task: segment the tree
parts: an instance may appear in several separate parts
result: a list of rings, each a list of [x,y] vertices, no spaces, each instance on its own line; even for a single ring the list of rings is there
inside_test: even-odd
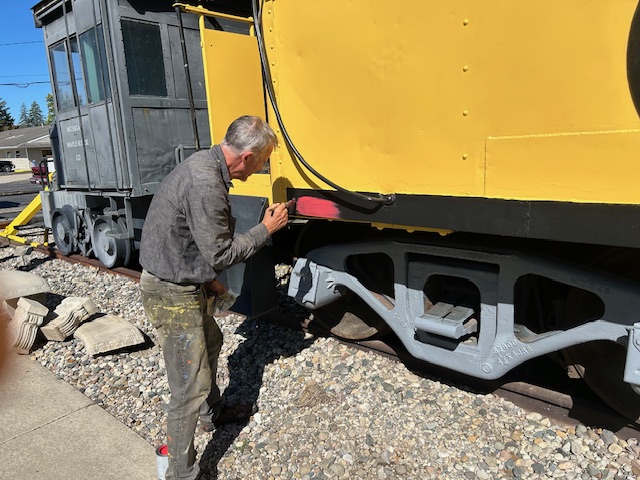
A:
[[[30,126],[39,126],[44,125],[44,121],[43,114],[41,108],[35,100],[31,105],[28,116]]]
[[[20,115],[18,125],[21,127],[26,127],[30,126],[29,121],[29,119],[25,103],[22,103],[21,107],[20,108]]]
[[[54,100],[53,96],[50,92],[46,97],[47,111],[47,116],[45,124],[50,125],[54,122],[55,118]]]
[[[14,120],[10,114],[6,106],[6,102],[4,100],[0,100],[0,131],[8,130],[13,128]]]

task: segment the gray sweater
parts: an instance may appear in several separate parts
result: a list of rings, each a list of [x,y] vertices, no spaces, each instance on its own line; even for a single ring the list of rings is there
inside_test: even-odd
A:
[[[165,281],[182,284],[199,284],[215,279],[223,270],[248,258],[266,244],[269,236],[267,228],[261,223],[244,233],[234,236],[235,219],[232,215],[229,200],[229,189],[231,185],[228,170],[221,147],[216,145],[209,150],[197,152],[176,167],[162,182],[153,198],[143,227],[140,251],[140,264],[148,272]]]

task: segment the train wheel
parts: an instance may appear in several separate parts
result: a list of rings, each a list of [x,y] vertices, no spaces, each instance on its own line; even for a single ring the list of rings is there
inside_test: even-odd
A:
[[[333,334],[338,337],[347,340],[356,341],[365,340],[381,336],[389,332],[390,328],[365,302],[352,292],[349,292],[338,300],[324,307],[314,310],[314,320]]]
[[[131,241],[127,238],[116,238],[126,232],[125,220],[120,217],[116,222],[107,219],[101,218],[95,221],[92,234],[92,241],[94,254],[105,266],[109,268],[126,265],[130,259],[131,251]]]
[[[640,423],[640,392],[636,391],[627,383],[623,381],[623,376],[626,358],[626,348],[618,343],[603,341],[597,341],[574,346],[563,350],[562,354],[568,365],[572,365],[576,371],[596,394],[615,410],[636,423]],[[600,317],[597,309],[601,308],[594,300],[594,296],[582,290],[574,289],[568,294],[565,308],[564,323],[567,327],[574,326],[587,320]],[[629,272],[629,265],[635,264],[628,255],[619,251],[613,251],[595,263],[599,265],[607,265],[609,270],[617,272]]]
[[[61,210],[55,210],[52,216],[52,232],[57,249],[64,255],[68,255],[75,250],[75,230],[72,225],[72,222],[67,214]]]
[[[636,392],[629,384],[623,381],[623,375],[626,353],[625,347],[609,342],[592,342],[587,344],[573,347],[564,351],[564,356],[567,361],[584,380],[595,393],[614,409],[634,422],[640,423],[640,392]]]

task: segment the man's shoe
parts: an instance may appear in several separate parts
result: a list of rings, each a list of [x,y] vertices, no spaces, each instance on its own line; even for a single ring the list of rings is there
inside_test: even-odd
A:
[[[258,411],[257,404],[234,404],[230,405],[224,404],[217,418],[212,422],[206,421],[200,418],[200,427],[202,431],[209,432],[215,430],[216,426],[237,422],[244,420],[255,414]]]

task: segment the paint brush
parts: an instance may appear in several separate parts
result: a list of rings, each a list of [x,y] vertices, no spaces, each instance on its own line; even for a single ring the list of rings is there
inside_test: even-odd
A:
[[[286,209],[287,209],[289,214],[293,214],[295,211],[296,198],[292,198],[284,204]],[[278,206],[280,204],[274,204],[269,207],[268,210],[269,212],[272,217],[275,210]]]

